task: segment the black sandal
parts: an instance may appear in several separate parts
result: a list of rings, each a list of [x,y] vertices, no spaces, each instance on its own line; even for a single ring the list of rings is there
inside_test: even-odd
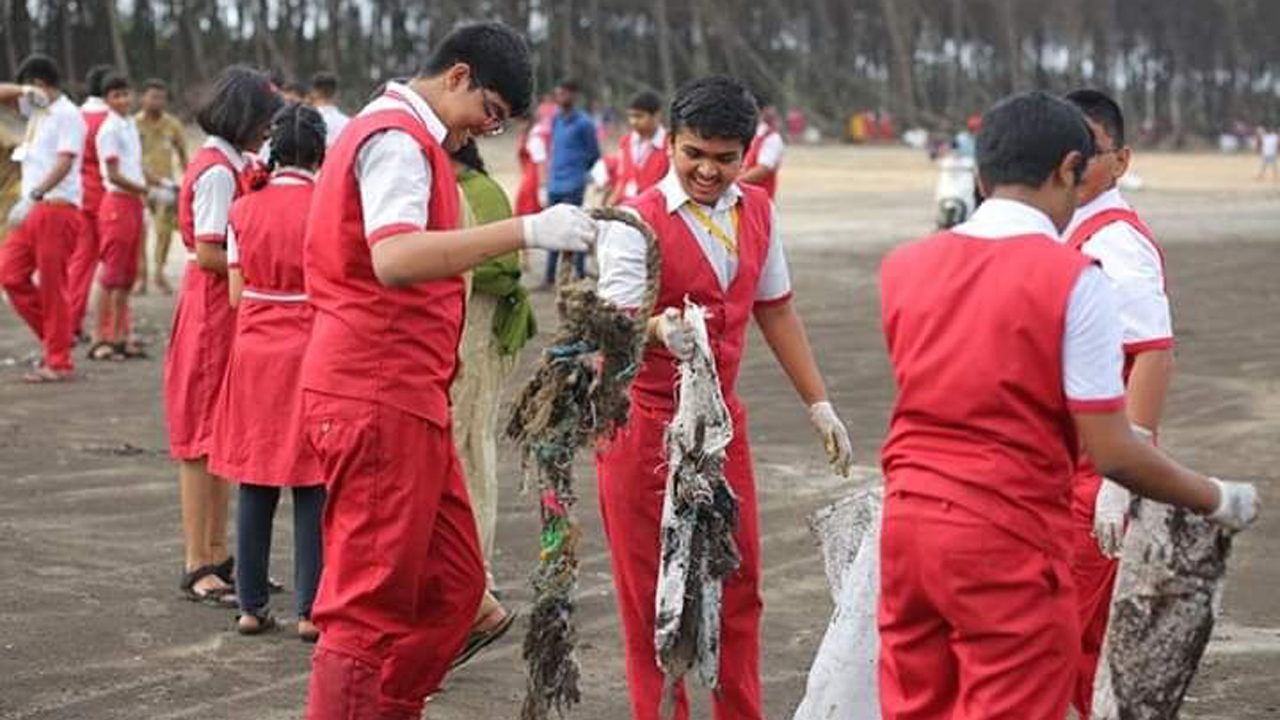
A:
[[[216,565],[207,565],[184,574],[180,584],[180,588],[186,600],[222,608],[236,608],[237,602],[233,588],[228,587],[199,591],[194,587],[200,580],[212,576],[218,576]]]
[[[518,611],[510,610],[496,626],[487,630],[473,630],[468,636],[463,646],[455,657],[450,666],[450,671],[455,670],[466,663],[482,650],[491,645],[504,636],[515,622],[519,615]]]
[[[87,352],[86,357],[92,361],[117,361],[126,359],[126,355],[115,345],[107,341],[98,341],[93,343]]]
[[[236,629],[240,635],[253,636],[270,632],[276,629],[278,624],[273,615],[268,611],[264,609],[258,612],[242,613],[237,616]],[[241,621],[251,617],[256,622],[252,625],[244,625]]]
[[[121,357],[126,360],[143,359],[143,360],[150,359],[150,356],[146,350],[137,343],[125,342],[127,343],[118,343],[115,347],[115,352]]]
[[[232,588],[234,589],[235,585],[235,576],[234,572],[235,562],[234,556],[229,556],[224,562],[215,566],[218,576]],[[285,587],[273,578],[268,577],[267,585],[269,594],[277,594],[285,591]]]

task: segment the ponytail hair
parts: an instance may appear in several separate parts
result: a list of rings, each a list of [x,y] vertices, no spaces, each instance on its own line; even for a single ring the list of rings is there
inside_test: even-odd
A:
[[[290,103],[279,110],[274,116],[270,141],[270,155],[267,162],[268,170],[273,171],[279,167],[292,166],[310,170],[317,169],[324,159],[326,144],[326,126],[322,117],[314,108],[298,103]]]

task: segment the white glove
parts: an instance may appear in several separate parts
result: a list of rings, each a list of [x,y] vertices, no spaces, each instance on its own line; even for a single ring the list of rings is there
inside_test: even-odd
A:
[[[549,206],[549,196],[548,191],[545,186],[540,186],[537,190],[537,201],[540,208],[544,209]]]
[[[36,108],[43,108],[48,107],[51,103],[51,99],[44,91],[37,87],[32,85],[21,85],[22,96],[30,105]]]
[[[1208,515],[1208,519],[1228,529],[1235,531],[1243,530],[1256,519],[1259,505],[1255,486],[1251,483],[1226,481],[1214,477],[1209,479],[1217,486],[1220,497],[1218,507]]]
[[[1093,532],[1101,552],[1105,556],[1112,559],[1120,557],[1128,511],[1131,499],[1129,491],[1121,485],[1105,477],[1096,498],[1094,512]]]
[[[587,251],[594,244],[598,230],[596,222],[581,208],[564,204],[558,204],[535,214],[523,216],[523,233],[525,246],[553,251]]]
[[[7,224],[11,227],[16,227],[23,222],[34,204],[34,201],[27,197],[23,197],[16,202],[12,207],[7,218]]]
[[[846,427],[836,413],[831,403],[826,400],[811,405],[808,409],[810,419],[822,438],[828,461],[836,473],[844,477],[848,477],[852,466],[852,446]]]
[[[169,185],[162,183],[161,184],[150,188],[148,192],[148,199],[159,204],[169,206],[175,204],[176,198],[176,194],[173,188]]]
[[[668,308],[656,319],[655,334],[678,361],[687,361],[693,358],[695,343],[690,325],[684,320],[682,313],[675,308]]]

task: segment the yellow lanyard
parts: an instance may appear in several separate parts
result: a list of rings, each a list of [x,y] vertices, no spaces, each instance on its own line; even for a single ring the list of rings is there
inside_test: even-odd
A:
[[[724,230],[693,201],[688,201],[685,206],[702,227],[725,248],[729,254],[734,255],[738,254],[738,245],[735,238],[738,233],[738,207],[735,203],[729,211],[734,237],[730,237]]]

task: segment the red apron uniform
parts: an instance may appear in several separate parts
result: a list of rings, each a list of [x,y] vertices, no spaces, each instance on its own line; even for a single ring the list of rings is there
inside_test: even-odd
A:
[[[1072,510],[1073,527],[1072,570],[1077,590],[1082,643],[1079,673],[1073,702],[1084,718],[1088,718],[1091,710],[1094,681],[1108,622],[1110,605],[1120,562],[1103,555],[1093,534],[1096,499],[1103,479],[1082,453],[1073,483]],[[1132,210],[1112,208],[1095,214],[1080,224],[1067,241],[1069,247],[1079,251],[1101,229],[1115,222],[1127,223],[1149,241],[1159,254],[1163,265],[1163,250],[1147,227]],[[1171,347],[1171,339],[1125,346],[1124,378],[1127,383],[1134,360],[1140,352]]]
[[[776,131],[771,128],[764,133],[756,135],[753,139],[743,160],[742,167],[749,170],[759,164],[759,157],[764,143],[770,136],[777,135]],[[765,189],[770,199],[774,199],[776,195],[778,179],[778,167],[763,179],[752,184]]]
[[[313,186],[311,177],[283,172],[276,176],[303,179],[305,184],[271,184],[236,201],[229,218],[239,252],[238,267],[245,280],[245,289],[236,315],[234,339],[217,407],[209,468],[215,475],[257,485],[274,486],[302,486],[323,484],[318,458],[306,440],[303,431],[300,369],[311,330],[314,310],[306,300],[303,272],[303,241]]]
[[[143,223],[144,211],[142,198],[126,192],[108,191],[104,195],[99,206],[98,217],[102,270],[99,283],[106,289],[131,289],[137,276],[139,261],[139,245],[142,240],[144,230]]]
[[[881,268],[882,323],[899,393],[882,455],[886,493],[881,545],[880,688],[884,719],[1018,718],[1059,720],[1065,716],[1079,655],[1077,617],[1069,564],[1070,493],[1077,443],[1072,415],[1063,388],[1063,336],[1070,293],[1089,260],[1041,234],[986,241],[946,232],[891,252]]]
[[[102,110],[81,111],[86,127],[84,153],[81,171],[82,199],[80,228],[75,250],[68,267],[68,301],[71,307],[72,326],[77,332],[81,330],[95,272],[100,261],[99,232],[99,207],[105,193],[105,187],[101,172],[95,139],[109,111],[105,106]]]
[[[722,290],[719,279],[680,214],[667,212],[665,196],[654,187],[629,203],[655,231],[663,257],[660,295],[654,313],[669,307],[683,309],[685,297],[708,309],[708,330],[724,397],[731,413],[735,434],[727,452],[725,476],[740,502],[739,526],[734,536],[742,557],[740,570],[723,585],[720,688],[713,698],[716,720],[754,720],[763,717],[759,671],[759,632],[763,603],[760,591],[759,535],[755,484],[748,440],[747,417],[735,389],[758,283],[769,251],[771,206],[762,190],[742,186],[738,238],[739,268],[727,291]],[[632,716],[636,720],[658,720],[664,680],[655,655],[655,595],[659,569],[660,520],[666,479],[664,431],[675,410],[676,360],[661,344],[650,344],[631,392],[632,416],[615,438],[602,446],[597,456],[599,498],[623,627]],[[683,685],[678,693],[678,719],[690,716]]]
[[[192,259],[186,268],[173,321],[164,372],[165,403],[172,457],[179,460],[197,460],[209,455],[213,428],[213,418],[234,332],[235,313],[229,302],[227,279],[224,275],[202,271]],[[197,242],[225,242],[225,235],[202,237],[195,237],[193,200],[196,181],[207,170],[218,164],[236,172],[230,160],[217,148],[203,148],[196,154],[185,171],[178,202],[179,225],[183,242],[189,254],[195,254]],[[243,191],[237,179],[236,197]]]
[[[616,181],[623,189],[623,200],[630,200],[657,184],[667,174],[669,166],[669,158],[665,148],[656,146],[650,150],[643,163],[637,163],[632,153],[631,132],[620,139],[618,152],[619,164]]]
[[[517,193],[515,207],[515,214],[519,216],[538,213],[542,208],[538,198],[539,192],[539,176],[538,165],[534,162],[531,154],[528,149],[529,138],[534,134],[543,133],[539,127],[534,127],[520,137],[517,156],[521,174],[520,184]]]
[[[385,237],[421,228],[391,225],[366,238],[355,169],[357,154],[370,135],[389,129],[403,130],[415,139],[432,168],[428,229],[454,229],[459,220],[458,192],[449,156],[412,113],[396,109],[356,116],[329,150],[312,205],[304,254],[307,286],[317,316],[302,367],[306,432],[319,456],[328,491],[323,523],[325,568],[312,615],[323,634],[313,659],[308,720],[419,718],[424,698],[436,690],[469,632],[486,585],[476,526],[451,436],[449,397],[464,314],[464,282],[460,276],[395,288],[382,285],[374,275],[370,246]]]

